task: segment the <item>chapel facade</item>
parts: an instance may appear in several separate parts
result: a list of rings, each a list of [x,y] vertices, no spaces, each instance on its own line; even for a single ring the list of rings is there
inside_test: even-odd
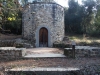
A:
[[[58,42],[63,40],[64,36],[65,29],[64,24],[64,8],[60,5],[56,3],[52,0],[48,0],[50,1],[48,2],[45,0],[35,0],[35,2],[27,4],[23,9],[22,20],[23,25],[22,26],[23,30],[22,28],[22,34],[23,38],[31,41],[34,47],[52,47],[54,42]]]

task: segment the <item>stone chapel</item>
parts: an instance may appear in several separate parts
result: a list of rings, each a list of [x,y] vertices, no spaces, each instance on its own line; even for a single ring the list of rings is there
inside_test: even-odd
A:
[[[31,41],[34,47],[52,47],[54,42],[58,42],[63,40],[64,36],[65,29],[63,28],[65,28],[64,25],[64,9],[63,7],[52,0],[49,0],[47,3],[47,0],[36,0],[32,3],[30,3],[24,6],[23,10],[22,19],[22,25],[23,23],[22,28],[23,28],[22,30],[22,34],[23,38]]]

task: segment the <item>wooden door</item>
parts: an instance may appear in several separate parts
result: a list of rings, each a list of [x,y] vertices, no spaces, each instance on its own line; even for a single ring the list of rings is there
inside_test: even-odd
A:
[[[47,29],[43,27],[43,28],[40,29],[39,34],[39,47],[48,47],[48,30]]]

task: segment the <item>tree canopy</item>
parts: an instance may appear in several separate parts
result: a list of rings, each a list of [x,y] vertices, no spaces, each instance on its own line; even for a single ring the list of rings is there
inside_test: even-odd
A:
[[[79,5],[77,1],[75,0],[69,0],[69,4],[68,2],[69,6],[70,7],[66,10],[65,8],[65,26],[66,32],[70,32],[80,34],[85,33],[83,34],[95,35],[99,35],[100,34],[99,30],[100,32],[100,26],[99,28],[100,25],[99,20],[100,22],[100,17],[99,19],[100,13],[100,0],[85,0],[81,1],[83,2],[83,5]]]
[[[2,15],[0,17],[2,18],[1,23],[1,28],[4,30],[10,30],[12,33],[21,34],[21,28],[20,30],[21,26],[21,7],[18,0],[1,0],[1,7],[2,5],[1,9],[2,7],[1,11]]]

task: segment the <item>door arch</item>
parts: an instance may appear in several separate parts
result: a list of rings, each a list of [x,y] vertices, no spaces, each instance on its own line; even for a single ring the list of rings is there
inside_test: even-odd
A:
[[[42,27],[39,31],[39,47],[48,47],[48,30],[44,27]]]

